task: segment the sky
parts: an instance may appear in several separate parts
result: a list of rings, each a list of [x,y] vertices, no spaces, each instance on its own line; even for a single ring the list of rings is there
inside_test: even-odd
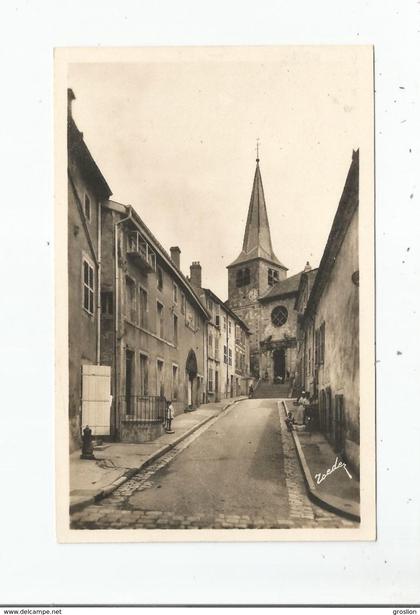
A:
[[[351,161],[352,150],[360,147],[362,167],[364,149],[371,146],[372,136],[366,127],[372,110],[371,56],[368,47],[298,47],[239,49],[151,49],[116,55],[114,61],[84,62],[68,64],[68,86],[74,90],[73,116],[93,156],[111,188],[114,200],[132,205],[165,248],[177,245],[181,248],[181,269],[188,275],[191,261],[201,261],[203,286],[211,288],[222,300],[227,299],[227,267],[241,251],[255,167],[257,137],[260,143],[259,158],[274,252],[292,275],[302,270],[308,260],[314,268],[319,264]]]

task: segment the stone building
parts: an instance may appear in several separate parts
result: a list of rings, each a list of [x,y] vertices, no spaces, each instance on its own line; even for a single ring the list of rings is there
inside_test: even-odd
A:
[[[322,258],[314,277],[311,271],[301,281],[296,306],[299,315],[298,382],[316,398],[319,404],[320,427],[337,451],[343,455],[355,470],[359,472],[359,450],[360,428],[359,404],[359,289],[358,226],[359,181],[359,151],[354,151],[343,191]]]
[[[241,319],[214,293],[209,289],[202,287],[202,271],[199,261],[191,264],[189,279],[199,295],[210,316],[207,326],[208,331],[207,340],[207,359],[208,363],[207,370],[208,376],[207,401],[219,401],[225,398],[248,394],[250,384],[253,380],[249,371],[249,329]]]
[[[170,257],[132,207],[123,205],[109,199],[111,192],[72,117],[71,110],[74,93],[68,90],[68,278],[69,300],[69,425],[71,450],[80,447],[82,427],[89,424],[94,436],[106,436],[115,440],[140,441],[154,438],[162,432],[167,399],[172,399],[176,414],[193,409],[207,400],[207,323],[209,316],[199,297],[180,269],[180,251],[178,247],[171,248]]]
[[[297,324],[294,306],[301,274],[287,278],[287,269],[279,260],[273,250],[258,157],[257,161],[248,213],[242,250],[239,256],[228,267],[228,305],[246,324],[250,331],[250,353],[251,373],[256,378],[268,379],[273,382],[282,382],[292,377],[295,369],[296,357],[296,328]]]
[[[132,207],[109,201],[104,209],[102,219],[102,232],[103,250],[108,252],[102,263],[102,362],[112,367],[112,386],[113,396],[112,431],[114,438],[125,441],[141,441],[155,438],[162,432],[165,400],[172,400],[176,414],[193,409],[206,401],[207,331],[208,314],[196,292],[180,270],[180,248],[172,247],[170,257]]]
[[[302,276],[311,271],[309,263],[307,263],[304,271],[279,282],[265,293],[259,300],[260,306],[260,374],[266,380],[277,382],[294,381],[296,366],[297,340],[296,336],[297,326],[297,313],[294,308]]]
[[[97,408],[99,421],[97,433],[106,436],[108,428],[106,418],[109,413],[110,376],[109,367],[100,366],[100,233],[102,204],[111,194],[111,190],[95,162],[72,116],[72,103],[75,98],[73,91],[68,89],[68,126],[67,137],[68,159],[68,307],[69,369],[69,402],[68,406],[70,446],[71,451],[80,446],[82,425],[90,423],[93,398],[98,400]]]
[[[303,317],[316,276],[318,268],[302,273],[300,280],[294,307],[297,315],[297,331],[296,335],[297,343],[297,354],[294,385],[294,392],[297,396],[304,390],[309,392],[311,396],[316,395],[315,381],[311,370],[306,373],[307,368],[310,364],[312,359],[312,347],[308,346],[309,336],[305,336],[304,319]],[[308,363],[304,362],[308,351]]]

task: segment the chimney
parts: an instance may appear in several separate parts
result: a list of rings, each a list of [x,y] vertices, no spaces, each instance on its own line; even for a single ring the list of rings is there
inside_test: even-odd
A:
[[[304,272],[308,272],[311,271],[312,268],[309,262],[310,261],[307,261],[304,269]]]
[[[170,248],[170,251],[171,259],[178,269],[180,269],[180,255],[181,251],[179,247],[175,246]]]
[[[67,111],[68,119],[72,117],[72,103],[75,98],[76,98],[72,89],[68,87],[67,92]]]
[[[190,269],[190,280],[193,285],[198,288],[201,288],[202,280],[201,271],[201,267],[200,262],[196,261],[191,264]]]

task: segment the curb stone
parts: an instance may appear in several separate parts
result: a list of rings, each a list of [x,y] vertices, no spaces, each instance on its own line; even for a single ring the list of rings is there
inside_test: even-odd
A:
[[[325,509],[352,520],[360,522],[360,515],[355,514],[343,509],[346,503],[345,500],[339,497],[329,496],[328,499],[321,496],[312,478],[297,432],[294,430],[290,432],[292,436],[303,473],[308,494],[311,500],[318,505]],[[282,404],[285,415],[287,416],[287,408],[284,400],[277,402],[279,410]]]
[[[98,502],[112,493],[119,487],[157,459],[165,454],[201,427],[214,418],[218,418],[223,413],[232,406],[241,401],[248,398],[244,397],[231,401],[223,406],[219,414],[213,415],[205,418],[178,437],[174,441],[163,446],[157,450],[148,457],[136,468],[129,469],[121,476],[105,487],[97,491],[95,494],[87,496],[79,501],[70,504],[69,509],[70,514],[77,512],[88,506]]]

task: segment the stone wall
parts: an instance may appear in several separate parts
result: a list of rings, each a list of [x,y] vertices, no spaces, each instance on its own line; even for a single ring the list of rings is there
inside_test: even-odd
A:
[[[69,371],[69,406],[70,452],[81,446],[81,395],[82,387],[81,374],[82,364],[96,364],[97,340],[97,316],[96,312],[97,298],[95,293],[93,314],[89,314],[83,307],[83,294],[82,277],[83,257],[87,258],[94,270],[95,291],[97,284],[97,270],[92,252],[83,225],[82,215],[78,207],[74,189],[83,205],[85,192],[89,195],[91,206],[91,220],[87,224],[95,252],[97,252],[97,216],[98,202],[93,191],[84,179],[75,163],[70,158],[69,163],[70,174],[73,180],[74,190],[70,182],[68,188],[68,273]]]
[[[283,348],[285,352],[285,373],[291,377],[294,375],[296,363],[296,342],[297,314],[294,308],[296,294],[274,299],[269,302],[265,302],[261,304],[260,326],[261,335],[260,348],[261,357],[260,374],[261,378],[267,376],[271,382],[274,377],[274,368],[273,353],[278,349]],[[272,311],[279,306],[286,307],[288,314],[287,320],[282,326],[274,326],[272,319]]]
[[[125,442],[130,442],[135,443],[151,441],[157,438],[164,433],[164,427],[162,423],[149,423],[130,420],[122,420],[121,423],[120,439]]]
[[[356,212],[350,224],[329,279],[318,306],[315,322],[316,329],[325,321],[325,358],[323,366],[319,367],[318,384],[319,391],[327,387],[331,388],[333,408],[335,395],[343,394],[344,400],[345,430],[345,453],[349,461],[355,469],[359,471],[359,443],[360,437],[359,394],[359,289],[352,280],[352,274],[358,270],[358,213]]]

